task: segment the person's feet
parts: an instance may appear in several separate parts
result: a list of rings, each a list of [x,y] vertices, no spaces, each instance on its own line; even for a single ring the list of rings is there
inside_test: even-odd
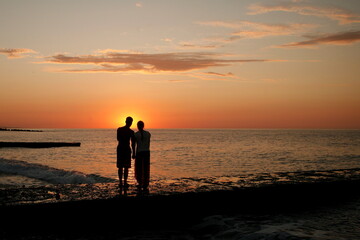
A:
[[[137,185],[137,189],[140,191],[148,191],[148,186],[142,185]]]

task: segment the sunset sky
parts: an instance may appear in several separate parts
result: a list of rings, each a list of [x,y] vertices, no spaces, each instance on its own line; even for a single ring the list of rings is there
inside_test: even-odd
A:
[[[147,0],[1,0],[0,7],[0,127],[45,128],[111,128],[123,125],[128,115],[145,122],[147,128],[360,128],[360,0]]]

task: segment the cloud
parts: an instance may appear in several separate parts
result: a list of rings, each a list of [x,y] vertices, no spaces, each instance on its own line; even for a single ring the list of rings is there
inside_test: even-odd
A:
[[[132,53],[110,52],[106,51],[101,54],[74,56],[69,56],[62,54],[55,55],[47,58],[47,63],[62,64],[96,65],[96,67],[89,68],[88,65],[86,68],[80,67],[73,69],[63,70],[66,72],[141,72],[148,73],[171,72],[182,72],[207,68],[232,65],[236,63],[259,62],[266,62],[274,60],[260,59],[233,59],[225,58],[224,55],[212,53],[200,53],[192,52],[151,54],[137,53]]]
[[[160,39],[165,42],[171,43],[173,40],[172,38],[162,38],[164,39]]]
[[[341,24],[360,23],[360,15],[355,14],[348,10],[342,8],[336,7],[326,7],[303,4],[302,1],[295,1],[291,2],[283,3],[275,5],[253,4],[248,9],[253,10],[247,14],[253,15],[262,14],[277,11],[289,12],[293,12],[302,15],[307,15],[320,17],[327,18],[338,21]]]
[[[221,36],[202,39],[200,40],[188,42],[179,42],[179,48],[184,49],[214,49],[222,47],[227,44],[235,42],[243,39],[247,39],[262,38],[272,36],[278,36],[291,35],[303,33],[308,31],[318,26],[314,24],[301,24],[295,23],[291,24],[269,24],[247,21],[203,21],[199,22],[194,22],[199,25],[212,27],[225,28],[231,29],[232,32],[227,33]]]
[[[328,34],[319,36],[306,36],[311,40],[296,42],[285,44],[278,47],[312,47],[318,45],[324,44],[337,45],[346,45],[355,43],[360,41],[360,31],[350,31],[348,32],[344,32],[332,34]]]
[[[0,54],[6,55],[9,58],[22,58],[27,56],[23,54],[32,53],[36,53],[35,51],[31,49],[19,48],[0,48]]]
[[[213,75],[223,77],[234,77],[235,75],[233,73],[229,72],[225,74],[221,73],[213,72],[206,72],[203,74]]]
[[[306,31],[311,28],[315,28],[315,25],[311,24],[267,24],[248,22],[243,22],[243,30],[238,31],[233,33],[232,35],[237,36],[241,36],[245,38],[261,38],[271,36],[277,36],[292,35],[297,33]]]
[[[197,50],[204,49],[216,49],[224,46],[229,43],[233,42],[243,37],[235,36],[225,36],[223,37],[211,37],[198,40],[184,42],[180,42],[178,46],[181,49],[199,49]]]
[[[97,54],[101,54],[114,53],[140,53],[142,52],[134,51],[126,50],[122,49],[124,50],[114,49],[100,49],[94,52]]]
[[[215,27],[220,27],[234,29],[234,31],[230,34],[231,36],[222,40],[224,42],[230,42],[246,38],[261,38],[271,36],[279,36],[296,34],[307,31],[316,27],[318,25],[310,24],[296,24],[298,23],[290,24],[268,24],[246,21],[209,21],[207,22],[198,22],[198,24],[210,26]]]
[[[168,80],[168,82],[173,83],[178,83],[189,82],[186,80]]]
[[[220,45],[219,44],[214,42],[212,43],[206,43],[207,42],[206,39],[204,44],[204,42],[183,42],[179,43],[180,47],[180,48],[187,49],[214,49],[220,47]]]
[[[205,81],[220,81],[225,82],[223,81],[230,82],[237,82],[241,81],[241,82],[245,81],[245,80],[236,75],[231,72],[226,73],[222,73],[209,71],[210,72],[203,72],[187,73],[187,76]]]
[[[243,81],[243,80],[234,74],[230,72],[226,73],[210,72],[203,72],[198,74],[203,76],[197,76],[203,80],[210,81]]]

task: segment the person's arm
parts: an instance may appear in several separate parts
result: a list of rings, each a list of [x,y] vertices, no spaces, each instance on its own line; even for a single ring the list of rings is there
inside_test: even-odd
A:
[[[120,142],[119,138],[120,132],[118,127],[117,132],[117,141]]]
[[[133,160],[136,156],[136,139],[134,133],[133,133],[131,137],[131,141],[132,153],[133,151],[132,156]]]

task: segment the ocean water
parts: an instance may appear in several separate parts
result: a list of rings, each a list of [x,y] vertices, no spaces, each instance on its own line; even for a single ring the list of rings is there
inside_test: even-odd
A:
[[[151,144],[151,179],[167,179],[171,178],[227,176],[317,170],[347,169],[360,167],[360,130],[253,130],[231,129],[149,129],[152,135]],[[92,183],[118,180],[116,164],[116,129],[43,129],[43,132],[24,132],[4,131],[0,132],[0,141],[48,141],[81,142],[81,147],[67,147],[38,149],[24,148],[0,148],[0,186],[21,186],[70,183]],[[129,174],[130,184],[135,184],[132,167]]]

